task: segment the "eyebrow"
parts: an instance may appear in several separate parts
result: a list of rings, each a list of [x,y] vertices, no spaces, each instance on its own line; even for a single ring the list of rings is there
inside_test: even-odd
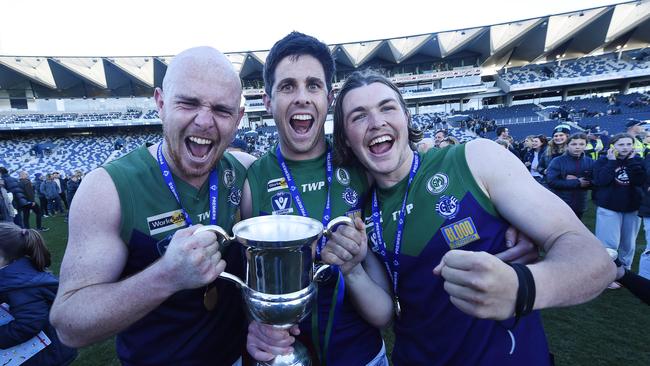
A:
[[[382,106],[391,102],[393,102],[397,103],[398,102],[394,99],[396,98],[386,98],[379,102],[377,105],[381,107]],[[360,112],[365,110],[365,107],[361,106],[358,106],[348,113],[351,114],[356,112]]]
[[[177,100],[178,101],[187,102],[197,104],[202,104],[199,98],[189,96],[181,94],[177,94],[179,95],[175,95],[173,99]],[[231,113],[235,113],[237,109],[229,106],[225,104],[221,104],[219,103],[217,104],[210,104],[210,108],[213,110],[226,111]]]

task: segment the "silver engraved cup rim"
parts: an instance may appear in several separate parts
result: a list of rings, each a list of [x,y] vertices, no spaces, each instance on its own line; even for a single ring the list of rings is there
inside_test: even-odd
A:
[[[233,226],[233,234],[240,243],[248,247],[264,249],[282,249],[299,248],[306,245],[309,245],[323,234],[323,224],[313,218],[291,215],[268,215],[251,218],[241,221]]]

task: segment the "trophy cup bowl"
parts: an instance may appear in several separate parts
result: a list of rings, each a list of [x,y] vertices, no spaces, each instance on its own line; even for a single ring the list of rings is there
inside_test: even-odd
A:
[[[236,283],[242,290],[244,298],[252,318],[259,322],[283,329],[287,329],[303,320],[309,314],[316,291],[316,284],[324,273],[329,269],[329,265],[324,265],[315,270],[314,263],[315,245],[322,235],[329,236],[334,228],[340,224],[354,225],[349,217],[339,217],[330,221],[326,228],[318,221],[307,217],[288,215],[269,215],[242,220],[233,227],[233,237],[229,236],[220,226],[210,225],[201,227],[195,233],[206,231],[214,232],[222,245],[235,240],[242,244],[246,249],[247,268],[245,281],[234,275],[224,272],[219,276]],[[277,356],[270,362],[260,364],[272,366],[310,366],[311,362],[307,348],[298,342],[293,344],[294,352],[290,354]]]

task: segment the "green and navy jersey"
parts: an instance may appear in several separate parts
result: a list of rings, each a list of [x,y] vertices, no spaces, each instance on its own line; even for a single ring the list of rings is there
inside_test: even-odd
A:
[[[205,287],[177,292],[151,312],[118,335],[116,341],[117,354],[124,365],[153,365],[172,364],[195,365],[232,365],[240,356],[244,348],[246,331],[246,321],[239,289],[229,281],[217,280],[210,286],[217,286],[217,306],[210,312],[204,306]],[[157,160],[142,146],[121,158],[106,164],[103,168],[108,172],[116,187],[119,196],[121,211],[120,236],[127,245],[129,254],[122,278],[138,273],[157,260],[164,254],[172,234],[176,231],[187,226],[180,207],[163,179]],[[239,215],[239,206],[246,169],[231,155],[226,153],[218,164],[219,181],[218,216],[217,224],[229,232]],[[193,223],[210,224],[208,181],[198,189],[173,176],[181,203],[190,216]],[[236,243],[221,249],[229,272],[241,276],[244,268],[242,250]]]
[[[355,365],[364,365],[373,359],[381,349],[382,343],[380,332],[361,318],[349,299],[349,294],[345,294],[343,303],[334,323],[329,347],[327,364],[332,366]],[[275,154],[276,146],[252,164],[247,173],[252,195],[253,216],[276,214],[300,215],[300,211],[296,206]],[[327,197],[326,162],[326,153],[317,158],[301,161],[285,160],[310,217],[321,222]],[[344,215],[361,217],[362,200],[367,191],[367,181],[364,174],[360,170],[334,166],[330,195],[331,199],[331,218]],[[318,285],[318,317],[320,350],[324,349],[324,335],[337,278],[333,278],[329,281]],[[311,315],[300,324],[301,334],[306,335],[302,340],[309,344],[312,339]]]
[[[465,314],[453,305],[443,287],[444,279],[433,274],[433,270],[448,250],[484,251],[495,254],[506,250],[504,235],[509,225],[500,216],[474,179],[466,163],[464,144],[442,149],[433,149],[421,156],[421,165],[410,187],[405,212],[405,224],[399,260],[398,294],[402,312],[394,325],[396,339],[392,356],[394,365],[402,366],[427,365],[550,365],[549,356],[545,335],[538,312],[522,318],[510,335],[507,327],[513,324],[512,319],[501,322],[478,319]],[[394,261],[394,243],[399,213],[408,181],[408,177],[389,189],[377,190],[382,219],[383,237],[386,244],[388,260]],[[372,223],[370,202],[366,204],[366,220],[369,244],[374,253],[379,250]]]

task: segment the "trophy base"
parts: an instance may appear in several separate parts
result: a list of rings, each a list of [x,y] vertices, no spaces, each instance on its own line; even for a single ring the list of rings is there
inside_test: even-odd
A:
[[[297,340],[292,346],[295,351],[289,354],[276,356],[273,360],[266,362],[258,362],[256,366],[311,366],[312,364],[307,348],[299,342]]]

